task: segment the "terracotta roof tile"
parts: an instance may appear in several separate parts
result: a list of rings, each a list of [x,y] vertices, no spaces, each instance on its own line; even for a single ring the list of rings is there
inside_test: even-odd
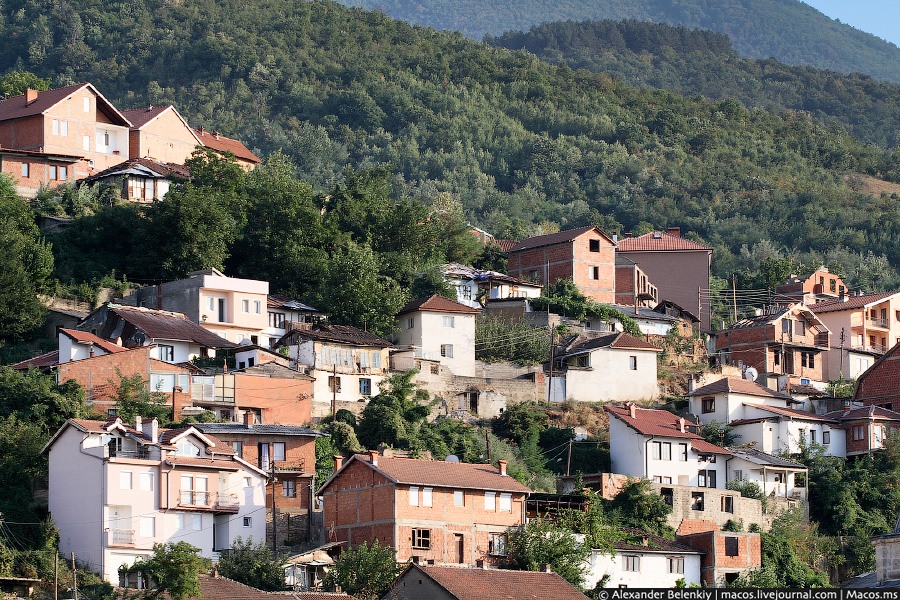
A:
[[[687,396],[695,396],[708,395],[722,393],[738,393],[748,395],[793,400],[790,396],[785,395],[755,382],[740,378],[732,377],[725,377],[719,380],[696,389]]]
[[[131,158],[131,159],[113,166],[81,180],[88,183],[100,180],[118,174],[128,172],[129,170],[143,172],[147,171],[146,176],[150,176],[152,172],[163,178],[178,179],[188,179],[190,175],[188,168],[183,165],[179,165],[174,163],[163,163],[147,158]]]
[[[114,353],[126,351],[128,350],[111,342],[103,339],[89,332],[70,329],[60,328],[60,332],[78,342],[83,343],[95,344],[99,346],[109,353]]]
[[[586,596],[575,588],[556,573],[453,567],[444,567],[411,565],[408,569],[418,569],[436,582],[458,600],[510,599],[523,600],[585,600]]]
[[[818,415],[811,412],[793,409],[763,405],[748,403],[744,403],[744,406],[750,407],[769,412],[794,419],[813,421],[834,421],[836,420],[825,415]],[[739,422],[735,421],[732,424]]]
[[[397,314],[401,315],[418,310],[423,311],[459,313],[464,314],[481,314],[479,310],[448,299],[442,296],[436,294],[427,298],[414,300],[407,303]]]
[[[685,419],[685,430],[681,432],[680,423],[681,417],[665,410],[647,409],[635,407],[635,414],[633,418],[628,406],[605,406],[605,410],[642,435],[681,438],[691,440],[691,445],[694,450],[702,453],[723,454],[730,455],[731,451],[707,442],[698,434],[690,430],[699,426],[692,421]]]
[[[746,460],[755,464],[779,467],[783,467],[800,469],[804,469],[807,467],[801,463],[785,458],[769,454],[753,448],[733,448],[732,451],[735,457]]]
[[[162,105],[160,106],[152,106],[123,110],[122,112],[132,124],[132,129],[140,129],[149,122],[173,106],[169,105]]]
[[[878,406],[871,405],[866,407],[849,408],[825,413],[823,417],[844,421],[867,419],[871,419],[883,421],[889,420],[894,421],[900,421],[900,413]]]
[[[640,543],[632,543],[636,540],[626,540],[613,543],[616,550],[623,551],[650,552],[660,552],[702,554],[703,553],[691,547],[673,540],[669,540],[660,536],[635,528],[626,527],[621,529],[640,540]],[[643,544],[643,538],[647,540],[648,544]]]
[[[529,237],[507,250],[507,252],[515,252],[543,246],[559,244],[571,241],[585,233],[594,230],[598,232],[612,244],[612,239],[600,229],[593,226],[586,226],[577,228],[566,230],[551,234]]]
[[[571,344],[558,354],[559,359],[560,358],[590,351],[596,349],[608,347],[618,349],[631,349],[661,351],[660,349],[645,341],[641,340],[623,332],[616,332],[585,339],[580,337],[576,337]]]
[[[130,124],[121,112],[110,103],[89,83],[82,83],[39,92],[36,99],[30,103],[26,102],[25,94],[8,98],[0,102],[0,121],[14,119],[42,114],[74,93],[85,87],[89,87],[97,93],[98,101],[98,109],[106,113],[115,124],[127,126]]]
[[[692,241],[682,237],[663,232],[656,231],[635,237],[626,237],[618,240],[618,251],[622,252],[637,251],[668,251],[691,250],[712,251],[711,247]]]
[[[372,333],[348,325],[339,325],[317,324],[309,329],[301,330],[293,330],[285,334],[279,341],[279,345],[286,343],[294,343],[298,340],[308,339],[359,346],[388,347],[392,346],[391,342]]]
[[[261,162],[260,158],[248,149],[243,143],[238,140],[227,137],[215,132],[210,132],[201,128],[193,130],[194,134],[198,137],[203,145],[219,152],[225,153],[230,152],[240,159],[248,162],[257,163]]]
[[[497,244],[503,252],[507,252],[520,243],[516,240],[500,239],[495,240]]]
[[[879,302],[884,300],[899,293],[895,291],[893,292],[887,292],[845,297],[844,300],[839,299],[820,302],[808,306],[815,313],[835,312],[845,310],[852,310],[861,308],[869,304]]]
[[[38,369],[56,366],[59,364],[59,350],[55,350],[50,352],[43,354],[9,365],[9,367],[15,370],[26,370],[33,367]]]

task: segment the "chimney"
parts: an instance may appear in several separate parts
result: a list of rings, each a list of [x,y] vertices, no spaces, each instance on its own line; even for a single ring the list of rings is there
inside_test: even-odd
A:
[[[244,417],[244,425],[249,428],[253,426],[255,421],[255,414],[250,410],[245,410],[243,417]]]
[[[500,476],[504,477],[507,476],[507,469],[508,461],[506,460],[498,460],[498,467]]]
[[[137,431],[141,432],[143,431],[142,424],[142,418],[140,415],[136,415],[135,418],[134,426]]]
[[[378,458],[379,454],[377,450],[370,450],[369,453],[370,462],[373,466],[377,467],[378,465]]]
[[[151,442],[155,444],[159,441],[159,422],[157,418],[153,418],[150,425],[150,434]]]
[[[201,136],[205,135],[205,131],[203,126],[201,125],[198,130]]]
[[[681,234],[680,227],[668,227],[666,232],[670,235],[676,237],[680,237]]]
[[[685,432],[685,424],[686,422],[684,418],[680,417],[678,421],[679,427],[679,431],[683,433]]]
[[[25,92],[25,98],[27,105],[37,100],[38,96],[38,91],[31,88],[27,88]]]
[[[339,471],[342,467],[343,463],[343,456],[338,454],[334,455],[333,454],[334,468],[334,472],[335,472]]]
[[[634,403],[630,402],[629,404],[628,402],[629,415],[632,419],[636,419],[636,407]]]
[[[634,236],[633,232],[625,232],[624,237],[627,238],[631,238]]]
[[[618,235],[613,233],[612,238],[613,243],[617,243],[618,239]]]
[[[542,572],[547,573],[551,573],[553,572],[552,568],[550,564],[544,564],[542,570]]]

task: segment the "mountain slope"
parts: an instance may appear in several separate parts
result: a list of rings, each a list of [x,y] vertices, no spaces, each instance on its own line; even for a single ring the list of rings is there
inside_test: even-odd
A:
[[[440,29],[455,30],[479,39],[488,34],[497,35],[512,30],[525,30],[540,23],[569,20],[633,19],[706,29],[727,34],[741,55],[756,58],[775,58],[791,65],[807,65],[843,72],[859,72],[881,79],[900,83],[900,48],[877,37],[831,19],[810,6],[797,0],[630,0],[557,0],[553,2],[542,0],[341,0],[348,5],[380,10],[393,17]]]
[[[715,101],[733,98],[747,106],[767,109],[807,111],[824,122],[844,127],[859,139],[888,147],[896,147],[900,142],[900,84],[885,83],[860,74],[845,74],[808,67],[789,66],[774,59],[743,59],[738,56],[725,35],[702,30],[629,20],[621,21],[555,22],[536,26],[527,32],[509,32],[500,36],[486,38],[490,44],[515,50],[525,49],[548,61],[618,76],[633,85],[667,89],[692,97],[698,95]]]
[[[468,219],[502,237],[521,237],[557,225],[565,228],[597,223],[613,233],[677,225],[716,247],[716,268],[727,274],[738,268],[741,249],[764,241],[814,254],[810,263],[836,248],[849,257],[872,251],[900,265],[900,204],[888,197],[874,199],[852,191],[844,178],[855,171],[900,182],[900,158],[860,144],[840,129],[829,128],[803,114],[781,115],[743,108],[738,102],[691,100],[677,94],[631,87],[604,76],[547,64],[528,54],[493,48],[455,33],[440,33],[332,3],[285,0],[193,0],[67,1],[64,19],[49,20],[34,2],[10,0],[1,8],[6,36],[0,71],[20,65],[52,79],[55,85],[89,79],[122,109],[172,101],[191,123],[240,137],[263,154],[282,148],[317,189],[328,189],[347,166],[392,165],[396,190],[430,203],[451,196],[460,200]]]

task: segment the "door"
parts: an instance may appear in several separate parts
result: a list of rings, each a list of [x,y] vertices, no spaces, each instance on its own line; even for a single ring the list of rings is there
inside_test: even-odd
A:
[[[460,564],[464,564],[464,538],[462,534],[455,534],[454,536],[456,556],[456,562]]]

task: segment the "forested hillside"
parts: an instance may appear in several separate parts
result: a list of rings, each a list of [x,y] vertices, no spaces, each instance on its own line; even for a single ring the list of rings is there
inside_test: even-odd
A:
[[[240,137],[264,154],[281,148],[316,191],[330,191],[347,166],[391,165],[393,192],[430,204],[447,192],[461,202],[467,218],[502,237],[519,237],[547,229],[595,223],[614,233],[676,225],[716,247],[716,271],[729,274],[745,266],[740,250],[770,240],[774,246],[810,253],[809,263],[834,255],[859,264],[872,252],[900,264],[900,211],[894,198],[871,198],[853,191],[844,178],[857,171],[900,181],[899,155],[887,155],[803,114],[781,115],[745,108],[735,101],[710,102],[621,84],[609,77],[549,65],[531,55],[492,48],[454,33],[440,33],[330,2],[301,3],[285,0],[198,0],[187,4],[157,0],[60,2],[60,18],[49,19],[40,4],[18,0],[3,4],[4,52],[0,54],[0,71],[20,66],[52,79],[54,86],[89,79],[121,108],[172,101],[192,123]]]
[[[900,82],[900,47],[832,19],[799,0],[608,0],[559,0],[552,2],[540,0],[342,0],[343,4],[381,10],[393,17],[439,29],[456,30],[479,39],[488,34],[497,35],[510,30],[526,30],[535,25],[553,21],[616,20],[632,19],[707,29],[728,35],[739,53],[745,57],[766,58],[773,57],[792,65],[807,65],[844,72],[865,73],[884,80]]]
[[[710,100],[737,99],[746,106],[778,110],[787,109],[807,111],[825,123],[844,126],[857,138],[888,147],[896,147],[900,141],[900,85],[876,80],[868,76],[787,65],[775,59],[743,59],[736,53],[726,35],[703,30],[637,21],[605,21],[543,23],[526,32],[509,32],[486,40],[490,44],[515,50],[525,49],[548,61],[616,76],[633,85],[672,90],[690,97],[701,95]]]

